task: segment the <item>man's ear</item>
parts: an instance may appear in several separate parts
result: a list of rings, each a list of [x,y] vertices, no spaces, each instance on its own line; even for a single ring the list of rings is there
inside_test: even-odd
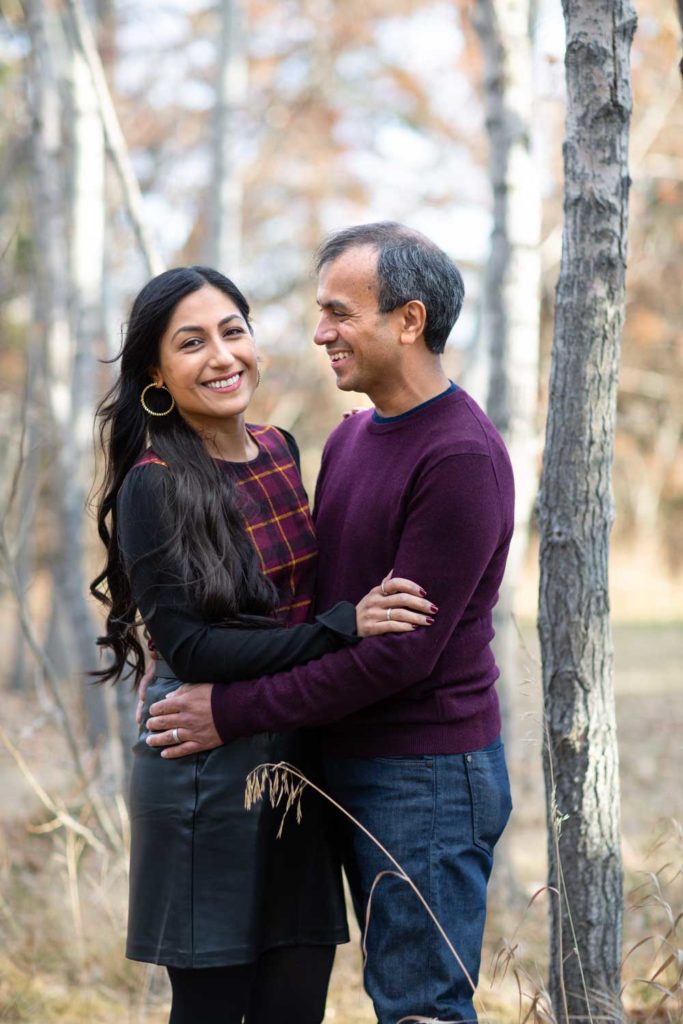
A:
[[[426,309],[424,304],[419,300],[410,300],[401,307],[401,313],[403,322],[401,334],[401,344],[413,344],[422,337],[423,338],[426,325]]]

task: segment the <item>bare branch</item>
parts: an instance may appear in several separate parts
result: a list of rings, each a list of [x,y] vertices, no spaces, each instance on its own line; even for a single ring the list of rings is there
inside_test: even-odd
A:
[[[14,760],[22,774],[45,808],[53,814],[59,825],[82,837],[93,849],[103,852],[106,848],[96,834],[76,819],[47,792],[33,773],[20,752],[12,742],[5,730],[0,725],[0,741]]]
[[[61,695],[58,677],[53,665],[36,636],[29,611],[16,572],[8,545],[4,520],[0,520],[0,559],[11,590],[17,603],[21,628],[30,650],[37,660],[57,711],[61,728],[80,783],[92,802],[99,820],[113,848],[118,848],[121,842],[120,838],[107,810],[92,785],[92,781],[85,769],[76,737],[71,726],[69,715]]]

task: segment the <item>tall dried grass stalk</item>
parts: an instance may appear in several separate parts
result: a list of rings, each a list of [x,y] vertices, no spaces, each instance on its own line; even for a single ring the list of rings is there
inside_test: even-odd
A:
[[[484,1015],[488,1019],[488,1012],[467,969],[448,936],[420,891],[396,859],[368,829],[327,793],[308,779],[296,767],[285,762],[262,764],[253,769],[247,777],[245,789],[245,807],[249,809],[267,794],[274,809],[284,803],[283,815],[278,832],[278,838],[282,834],[285,818],[294,807],[297,821],[301,821],[301,797],[307,785],[334,807],[357,827],[387,858],[395,868],[394,872],[381,872],[372,884],[371,896],[380,877],[385,874],[394,874],[409,886],[431,919],[465,977]],[[370,903],[367,912],[363,940],[363,950],[366,957],[366,938],[370,920]],[[403,1019],[431,1023],[433,1019],[416,1016]],[[456,1022],[434,1021],[434,1024],[456,1024]]]
[[[70,904],[75,933],[77,954],[79,963],[83,963],[85,955],[85,945],[79,881],[79,860],[85,846],[85,841],[71,830],[67,828],[65,837],[67,874],[68,878]]]

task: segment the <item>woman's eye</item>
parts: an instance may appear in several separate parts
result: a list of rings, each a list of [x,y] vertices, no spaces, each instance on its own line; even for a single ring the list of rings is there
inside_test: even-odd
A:
[[[189,338],[182,344],[181,348],[184,349],[192,347],[196,347],[198,345],[202,343],[202,340],[198,338]]]

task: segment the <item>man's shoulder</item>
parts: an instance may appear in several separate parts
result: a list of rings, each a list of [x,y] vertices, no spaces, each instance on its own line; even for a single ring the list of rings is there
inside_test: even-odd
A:
[[[492,449],[502,444],[502,438],[489,418],[473,397],[461,387],[435,406],[422,426],[423,440],[423,450],[430,449],[440,457],[462,454],[477,454],[488,456],[492,455]]]

